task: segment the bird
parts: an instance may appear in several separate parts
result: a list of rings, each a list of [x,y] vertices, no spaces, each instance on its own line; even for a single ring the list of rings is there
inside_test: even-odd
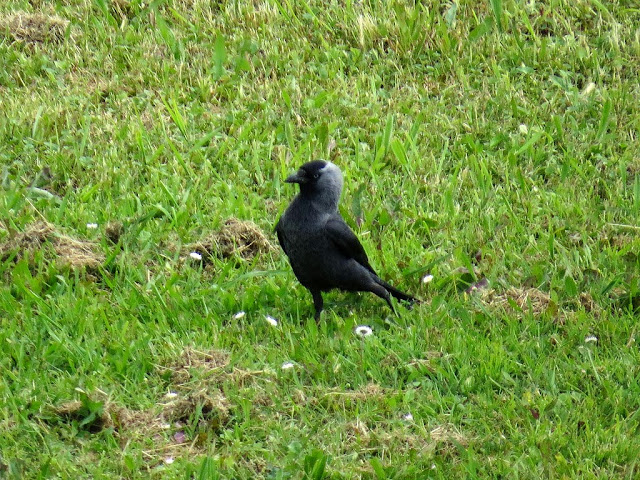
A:
[[[370,292],[385,300],[393,312],[397,313],[391,301],[392,296],[399,300],[414,304],[418,299],[397,289],[380,278],[371,265],[364,248],[353,231],[344,220],[338,209],[343,186],[343,177],[340,168],[330,161],[314,160],[303,164],[297,171],[286,178],[285,182],[299,185],[299,192],[278,220],[275,229],[279,243],[287,256],[294,273],[298,280],[312,295],[315,311],[315,320],[319,321],[323,306],[322,293],[333,289]]]

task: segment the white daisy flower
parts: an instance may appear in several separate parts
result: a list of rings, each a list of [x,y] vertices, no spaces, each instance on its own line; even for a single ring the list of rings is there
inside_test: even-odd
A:
[[[294,368],[294,366],[295,366],[293,362],[284,362],[281,367],[282,370],[286,370]]]
[[[373,331],[371,327],[365,325],[361,325],[356,327],[354,331],[356,335],[363,337],[365,337],[369,336],[373,334]]]
[[[266,314],[265,319],[268,323],[274,327],[276,327],[278,326],[278,322],[276,319],[269,315],[267,315]]]
[[[598,338],[597,337],[593,335],[590,335],[586,337],[584,341],[586,342],[584,343],[596,343],[598,342]]]
[[[169,399],[175,398],[179,395],[175,392],[171,391],[164,396]]]
[[[98,224],[96,223],[87,223],[86,226],[87,229],[96,229],[98,228]]]
[[[240,311],[233,315],[233,319],[237,320],[243,318],[245,316],[245,312],[244,311]]]
[[[431,283],[430,282],[434,279],[433,275],[429,274],[427,274],[422,278],[422,282],[425,284]]]
[[[198,261],[202,260],[202,256],[200,253],[196,252],[191,252],[189,255],[191,258],[197,261]]]
[[[175,461],[173,457],[167,457],[164,459],[164,463],[168,465],[172,464]]]
[[[410,412],[405,414],[402,417],[402,419],[408,422],[412,422],[413,420],[413,416]]]
[[[519,132],[524,135],[528,134],[528,128],[526,124],[520,124],[519,127]]]

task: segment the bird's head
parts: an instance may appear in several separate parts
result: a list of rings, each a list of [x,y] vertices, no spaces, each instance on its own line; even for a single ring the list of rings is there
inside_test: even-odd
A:
[[[307,163],[301,166],[298,171],[290,175],[285,181],[288,183],[298,183],[302,194],[315,196],[337,207],[343,185],[343,180],[341,171],[336,165],[331,162],[322,160],[316,160]]]

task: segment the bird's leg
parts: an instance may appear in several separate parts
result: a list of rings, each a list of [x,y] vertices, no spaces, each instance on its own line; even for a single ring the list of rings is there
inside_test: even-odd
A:
[[[322,312],[323,308],[323,299],[320,291],[318,290],[313,290],[309,292],[311,292],[313,299],[315,310],[315,315],[314,317],[316,321],[319,321],[321,312]]]
[[[387,289],[380,285],[376,283],[370,286],[369,291],[370,291],[379,297],[385,300],[395,315],[398,316],[398,314],[391,300],[391,295]]]

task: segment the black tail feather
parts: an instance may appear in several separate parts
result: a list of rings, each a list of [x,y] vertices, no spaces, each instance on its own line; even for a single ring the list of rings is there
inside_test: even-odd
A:
[[[378,277],[377,282],[387,290],[392,296],[401,301],[409,302],[410,304],[419,303],[418,299],[412,296],[401,291],[380,279]]]

